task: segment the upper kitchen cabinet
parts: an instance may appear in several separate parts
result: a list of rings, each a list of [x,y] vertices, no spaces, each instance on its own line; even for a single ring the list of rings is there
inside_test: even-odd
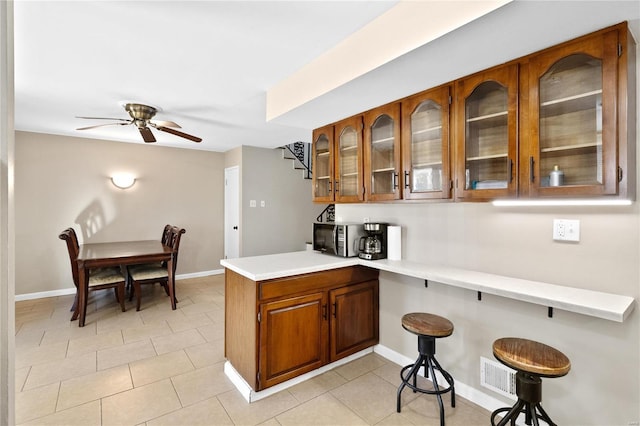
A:
[[[525,115],[528,120],[528,149],[523,151],[529,157],[521,159],[528,162],[527,182],[522,182],[522,194],[536,197],[559,196],[593,196],[619,194],[619,184],[630,172],[627,163],[627,139],[626,130],[627,68],[626,24],[548,49],[529,60],[529,92],[528,107]]]
[[[313,178],[312,182],[313,194],[313,200],[317,202],[334,202],[333,182],[334,164],[334,127],[330,125],[313,131]]]
[[[356,116],[340,121],[334,125],[336,150],[335,166],[335,196],[334,198],[335,202],[358,202],[363,201],[364,197],[363,190],[363,165],[362,116]]]
[[[325,127],[314,130],[313,135],[313,201],[327,203],[336,202],[359,202],[364,199],[363,180],[363,166],[362,155],[363,151],[362,136],[362,116],[356,116]]]
[[[400,183],[401,162],[400,137],[400,102],[383,106],[364,113],[364,182],[367,201],[376,201],[399,200],[402,195]]]
[[[456,145],[455,176],[456,198],[472,200],[486,200],[517,195],[517,155],[518,79],[518,64],[511,64],[485,71],[456,81]]]
[[[449,85],[426,91],[402,100],[401,106],[402,112],[402,158],[403,169],[402,182],[404,199],[446,199],[451,197],[451,182],[449,152],[449,109],[451,98]]]

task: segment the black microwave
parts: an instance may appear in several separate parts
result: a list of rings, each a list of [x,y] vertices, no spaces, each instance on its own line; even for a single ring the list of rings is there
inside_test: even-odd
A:
[[[313,249],[321,252],[343,257],[354,257],[358,255],[359,249],[359,241],[364,235],[363,225],[355,223],[321,223],[317,222],[313,224]]]

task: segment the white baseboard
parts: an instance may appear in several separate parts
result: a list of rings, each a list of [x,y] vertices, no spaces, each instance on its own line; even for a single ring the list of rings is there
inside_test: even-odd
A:
[[[29,300],[75,294],[76,290],[74,286],[74,288],[70,288],[39,292],[16,295],[15,294],[14,301],[20,301]],[[216,270],[204,271],[200,272],[176,275],[176,279],[185,279],[203,277],[207,276],[223,274],[225,269],[218,269]]]
[[[179,274],[175,276],[176,280],[181,279],[197,278],[202,277],[215,275],[224,274],[224,269],[215,269],[217,270],[212,270],[192,273],[184,274]]]
[[[48,291],[40,292],[23,294],[14,296],[14,301],[20,301],[37,299],[44,298],[61,296],[66,295],[74,295],[76,292],[76,288],[74,287],[72,288],[63,289]]]
[[[226,361],[224,365],[224,372],[241,394],[246,401],[250,403],[262,399],[319,375],[325,372],[364,356],[373,352],[373,348],[368,348],[354,354],[289,380],[257,392],[253,390],[240,374],[235,369],[229,361]]]

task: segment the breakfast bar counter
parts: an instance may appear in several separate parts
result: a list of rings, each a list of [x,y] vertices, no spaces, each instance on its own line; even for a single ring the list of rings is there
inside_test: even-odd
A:
[[[312,251],[301,251],[288,253],[221,260],[221,265],[253,281],[261,281],[335,269],[358,265],[471,290],[572,312],[622,323],[635,308],[635,299],[629,296],[620,295],[504,276],[445,266],[405,260],[392,260],[384,259],[372,261],[363,260],[356,257],[348,258],[336,257]]]

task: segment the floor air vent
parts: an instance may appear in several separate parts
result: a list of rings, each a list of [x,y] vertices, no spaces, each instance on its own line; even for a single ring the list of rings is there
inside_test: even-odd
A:
[[[516,391],[516,372],[513,370],[497,362],[481,357],[480,360],[480,365],[481,385],[498,393],[514,400],[517,400]]]

